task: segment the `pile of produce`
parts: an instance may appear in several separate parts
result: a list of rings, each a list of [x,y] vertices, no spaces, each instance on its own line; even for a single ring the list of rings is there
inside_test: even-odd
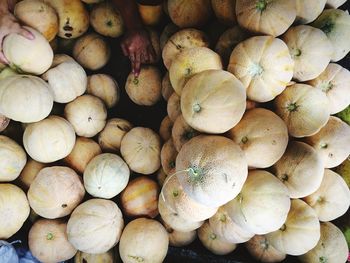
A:
[[[164,262],[169,246],[180,247],[187,246],[198,238],[204,247],[216,255],[228,255],[241,245],[255,259],[264,262],[282,262],[288,255],[295,256],[302,262],[343,263],[348,259],[350,236],[350,71],[338,63],[350,52],[350,14],[338,8],[347,1],[341,0],[222,0],[169,0],[159,6],[139,6],[139,11],[150,36],[157,57],[148,65],[143,65],[139,77],[130,72],[125,84],[125,92],[133,103],[143,106],[164,105],[162,116],[166,115],[156,130],[136,125],[132,120],[123,119],[112,109],[121,101],[122,84],[104,71],[113,54],[108,38],[122,37],[125,25],[120,14],[109,1],[89,0],[22,0],[15,6],[15,15],[36,38],[29,40],[17,34],[6,35],[3,44],[3,51],[10,64],[0,66],[0,240],[0,262],[17,263],[22,257],[31,262],[60,262],[72,259],[76,262]],[[17,243],[9,243],[20,234],[28,239],[28,250],[19,249]],[[160,25],[165,21],[171,21],[164,28]]]

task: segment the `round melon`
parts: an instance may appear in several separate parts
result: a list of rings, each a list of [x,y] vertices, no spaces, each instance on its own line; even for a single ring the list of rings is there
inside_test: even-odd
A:
[[[90,15],[90,23],[96,32],[102,35],[107,37],[111,37],[115,38],[121,36],[124,32],[124,23],[122,17],[120,13],[111,3],[106,1],[93,6]]]
[[[25,194],[20,188],[14,185],[10,184],[0,184],[0,239],[7,239],[19,231],[29,216],[30,212],[29,204]]]
[[[237,20],[240,25],[241,26],[253,32],[260,34],[270,35],[275,37],[280,35],[284,33],[293,23],[296,18],[297,13],[295,0],[281,0],[277,1],[255,0],[236,0],[236,10]]]
[[[237,45],[232,51],[228,67],[228,71],[234,74],[243,84],[247,91],[247,95],[249,99],[258,102],[266,102],[272,100],[284,90],[293,77],[294,62],[289,52],[288,47],[282,40],[268,36],[256,36],[247,39]],[[285,0],[278,2],[286,2]]]
[[[67,119],[73,126],[75,131],[78,136],[91,137],[95,136],[101,131],[102,131],[106,124],[107,112],[106,108],[103,102],[98,98],[94,96],[88,94],[79,97],[65,106],[64,113]]]
[[[44,2],[52,6],[55,10],[58,16],[59,22],[59,29],[58,36],[62,38],[70,39],[72,38],[76,38],[84,34],[88,30],[89,24],[89,15],[82,1],[78,0],[44,0]]]
[[[178,153],[174,145],[174,143],[172,139],[171,138],[163,144],[160,155],[161,160],[161,164],[163,169],[166,174],[170,174],[170,173],[175,167],[176,158]]]
[[[131,72],[128,77],[126,82],[125,89],[130,99],[135,103],[139,105],[147,106],[151,106],[155,104],[160,100],[161,96],[162,83],[161,74],[159,69],[153,66],[142,66],[139,76],[136,76]]]
[[[220,23],[230,26],[234,25],[237,23],[236,12],[236,1],[234,0],[211,0],[212,7],[216,17]]]
[[[137,127],[130,130],[123,138],[121,142],[121,146],[120,150],[122,156],[132,171],[142,174],[148,175],[153,173],[157,171],[161,165],[160,158],[161,145],[160,141],[160,137],[152,130],[148,128]]]
[[[296,21],[301,24],[307,24],[315,20],[322,12],[325,7],[327,0],[297,0],[296,3]]]
[[[247,161],[243,152],[238,145],[231,140],[224,137],[218,136],[200,135],[192,139],[181,148],[176,160],[176,170],[178,173],[177,177],[184,190],[189,197],[198,202],[209,207],[218,207],[226,203],[236,197],[240,192],[247,177]]]
[[[169,116],[165,116],[161,122],[159,130],[159,134],[163,142],[165,142],[170,139],[172,135],[171,136],[172,131],[173,123]]]
[[[124,263],[145,262],[149,262],[160,263],[164,260],[167,254],[169,241],[168,235],[166,230],[160,223],[155,220],[143,218],[139,218],[132,221],[128,224],[123,231],[122,235],[120,239],[119,248],[119,253],[121,258]],[[143,241],[147,240],[147,242]]]
[[[339,228],[330,222],[321,223],[321,236],[319,241],[317,245],[312,249],[303,255],[298,258],[301,262],[306,263],[332,262],[346,262],[348,259],[348,247],[346,241],[343,234]]]
[[[347,212],[350,206],[350,190],[343,178],[338,174],[329,169],[325,169],[323,179],[318,189],[304,199],[316,212],[320,221],[324,222],[329,221],[333,221]]]
[[[108,153],[103,153],[93,158],[88,164],[84,172],[84,185],[87,192],[91,195],[95,197],[101,198],[110,199],[114,197],[120,193],[127,185],[129,180],[130,172],[128,167],[124,160],[117,155]]]
[[[60,218],[69,215],[80,203],[84,197],[85,193],[85,190],[80,177],[69,167],[57,166],[53,166],[51,167],[43,168],[37,175],[31,184],[28,193],[28,198],[30,206],[35,212],[37,214],[45,218],[52,219]]]
[[[54,162],[63,158],[69,155],[73,149],[75,144],[76,138],[74,130],[71,124],[66,120],[58,116],[53,115],[39,122],[29,124],[25,130],[23,137],[23,142],[25,150],[29,154],[31,158],[39,162],[46,163]]]
[[[101,147],[93,140],[89,138],[82,137],[78,137],[71,153],[66,157],[64,159],[65,162],[78,173],[83,174],[89,162],[96,156],[102,153]]]
[[[288,87],[278,96],[274,102],[277,114],[283,119],[287,126],[289,134],[294,137],[299,138],[313,135],[320,131],[322,127],[324,127],[329,119],[330,113],[329,101],[325,93],[318,89],[316,89],[311,86],[304,84],[295,84]]]
[[[231,243],[236,243],[234,244],[242,243],[246,242],[251,239],[254,235],[253,233],[240,226],[233,221],[230,217],[225,206],[221,206],[218,210],[215,215],[209,218],[209,222],[211,229],[225,241]]]
[[[49,115],[53,106],[53,94],[50,92],[48,83],[37,77],[28,75],[14,75],[16,76],[11,76],[4,79],[0,80],[0,112],[7,117],[13,120],[25,123],[29,123],[41,121]]]
[[[169,241],[169,245],[175,247],[182,247],[186,246],[190,244],[195,240],[197,236],[197,232],[195,230],[186,232],[177,231],[173,229],[164,222],[162,222],[165,228],[168,233]]]
[[[67,224],[67,234],[69,242],[78,250],[87,253],[94,254],[105,253],[117,244],[119,241],[124,224],[122,214],[117,204],[109,200],[101,199],[91,199],[79,205],[73,212]]]
[[[246,112],[241,121],[232,129],[227,134],[227,136],[240,146],[246,155],[249,167],[254,168],[265,168],[271,166],[281,158],[287,148],[288,140],[288,131],[286,126],[282,120],[276,114],[269,110],[262,108],[256,108]]]
[[[350,127],[344,122],[337,117],[331,116],[326,124],[319,132],[312,136],[305,138],[306,143],[312,146],[321,156],[323,160],[325,168],[332,168],[337,166],[341,164],[350,154],[350,148],[345,146],[350,144]]]
[[[188,124],[195,129],[201,132],[216,134],[221,134],[231,129],[241,120],[246,108],[246,94],[245,89],[240,81],[233,75],[227,71],[219,70],[205,70],[192,77],[186,84],[181,93],[181,109],[182,115]]]
[[[41,163],[36,161],[32,159],[28,159],[28,160],[22,171],[18,178],[18,181],[22,189],[23,189],[26,191],[27,191],[37,175],[40,171],[42,169],[46,167],[46,164]]]
[[[171,83],[175,91],[179,95],[181,95],[182,90],[189,79],[196,74],[205,70],[214,69],[222,69],[222,65],[220,56],[218,54],[206,47],[197,47],[183,50],[172,62],[169,71],[169,75]]]
[[[74,258],[74,263],[113,263],[117,260],[116,259],[115,253],[113,249],[110,250],[104,253],[96,254],[91,254],[78,251]]]
[[[162,96],[165,101],[169,101],[168,100],[172,94],[173,94],[174,90],[172,86],[170,81],[169,74],[167,71],[162,80],[162,91],[161,89]]]
[[[169,117],[172,122],[175,122],[177,118],[177,117],[181,115],[181,105],[180,96],[177,95],[176,92],[173,92],[173,93],[169,98],[167,102],[167,112]]]
[[[289,190],[289,196],[292,198],[301,198],[309,195],[315,192],[320,187],[324,172],[324,168],[323,161],[321,157],[314,148],[305,143],[296,141],[291,141],[288,146],[286,151],[282,157],[275,164],[272,169],[274,173]]]
[[[168,0],[168,8],[169,16],[173,22],[175,24],[181,28],[195,27],[199,27],[204,25],[210,18],[212,14],[212,9],[210,0],[194,0],[190,1],[174,0]]]
[[[209,47],[209,40],[205,33],[199,30],[192,28],[186,28],[188,29],[183,29],[173,34],[166,43],[162,50],[162,54],[163,62],[166,68],[169,69],[171,65],[173,60],[182,52],[187,49],[198,47]]]
[[[3,41],[2,46],[2,51],[8,61],[10,66],[17,71],[22,72],[26,72],[32,74],[39,75],[45,72],[50,67],[53,60],[53,51],[49,43],[43,35],[34,29],[29,27],[23,27],[34,35],[34,40],[30,40],[21,35],[17,33],[12,33],[6,36]]]
[[[27,161],[27,157],[25,152],[23,148],[13,140],[8,137],[0,135],[0,182],[9,182],[14,180],[18,177],[25,166]]]
[[[291,201],[291,208],[288,214],[287,220],[279,230],[270,233],[266,235],[268,242],[275,248],[279,251],[286,254],[296,256],[304,254],[316,246],[320,238],[320,223],[318,220],[316,212],[307,204],[303,201],[299,199],[295,199]]]
[[[58,33],[59,25],[58,17],[55,10],[48,4],[40,0],[23,0],[25,1],[18,2],[15,6],[14,10],[14,14],[18,20],[27,25],[37,30],[49,41],[53,40]]]
[[[74,57],[84,68],[95,71],[100,69],[106,65],[109,60],[111,55],[111,51],[109,46],[106,40],[101,36],[94,33],[90,33],[85,35],[78,39],[74,45],[73,52]]]
[[[116,118],[112,118],[107,121],[106,125],[103,130],[99,133],[98,140],[99,144],[104,152],[120,152],[121,142],[126,133],[130,131],[133,127],[133,126],[129,121],[122,119]]]
[[[71,259],[77,252],[77,251],[70,243],[67,238],[66,230],[67,228],[67,224],[60,220],[56,220],[40,219],[34,223],[29,232],[28,241],[29,248],[34,257],[43,262],[52,263],[60,262]]]
[[[228,242],[222,239],[223,238],[214,231],[213,230],[208,222],[206,222],[197,230],[199,240],[200,240],[204,247],[214,254],[217,255],[226,255],[232,252],[236,249],[237,245],[233,243]]]
[[[85,93],[87,86],[87,78],[86,74],[84,70],[78,63],[73,60],[69,61],[63,62],[45,72],[45,74],[41,77],[49,83],[49,89],[52,93],[54,97],[54,101],[60,103],[67,103],[72,101]]]
[[[120,89],[118,83],[110,76],[106,74],[94,74],[88,77],[87,89],[87,93],[95,96],[100,98],[106,105],[108,109],[112,108],[118,104],[120,97]]]
[[[230,218],[238,225],[242,228],[254,234],[266,234],[279,229],[284,223],[287,217],[291,205],[287,187],[272,174],[262,170],[253,170],[255,171],[250,171],[247,179],[241,191],[237,197],[225,205],[225,208]]]
[[[171,134],[172,139],[175,147],[178,153],[180,151],[183,145],[194,137],[200,134],[201,133],[194,129],[189,125],[187,123],[182,115],[179,115],[174,123],[172,127]]]
[[[121,194],[121,203],[123,208],[123,212],[130,217],[136,217],[145,216],[151,218],[155,218],[158,214],[158,193],[159,191],[157,183],[153,180],[145,176],[141,176],[129,182],[127,186]]]
[[[350,71],[335,63],[330,63],[324,71],[316,78],[307,82],[310,85],[321,90],[325,93],[328,98],[330,107],[330,113],[333,114],[340,112],[345,109],[350,103],[350,98],[348,95],[350,91]]]

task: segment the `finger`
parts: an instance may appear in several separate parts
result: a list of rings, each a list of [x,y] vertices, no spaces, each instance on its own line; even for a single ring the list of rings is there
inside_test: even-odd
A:
[[[127,49],[125,44],[123,44],[125,43],[121,44],[121,48],[124,55],[125,56],[129,56],[129,54],[128,49]]]
[[[141,55],[140,53],[136,53],[135,55],[134,70],[134,75],[137,77],[139,75],[141,66]]]
[[[24,37],[30,40],[34,40],[35,38],[35,36],[29,31],[23,28],[21,28],[18,33]]]
[[[134,75],[135,71],[135,54],[134,53],[130,53],[129,58],[131,62],[132,72]]]

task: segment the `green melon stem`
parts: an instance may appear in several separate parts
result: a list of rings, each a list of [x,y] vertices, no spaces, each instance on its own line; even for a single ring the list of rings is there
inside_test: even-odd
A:
[[[261,12],[265,10],[267,6],[267,1],[265,0],[259,0],[258,2],[257,0],[256,7],[260,12]]]
[[[106,24],[108,27],[112,27],[113,26],[113,22],[110,20],[109,19],[106,23]]]
[[[227,218],[225,214],[221,214],[220,217],[220,221],[224,223],[225,221],[226,223]]]
[[[53,240],[54,236],[52,233],[48,233],[46,237],[48,241],[49,240]]]
[[[325,34],[328,34],[332,32],[334,27],[334,23],[332,21],[328,20],[321,26],[320,30],[321,29]]]
[[[136,261],[137,262],[144,262],[144,258],[137,256],[128,255],[128,257],[129,257]]]
[[[249,137],[245,136],[241,139],[241,143],[246,144],[248,142],[248,138]]]
[[[134,85],[138,85],[139,84],[139,80],[136,76],[133,81]]]
[[[290,112],[294,112],[298,110],[299,106],[299,105],[296,104],[298,103],[291,103],[285,108]]]
[[[211,233],[210,235],[210,239],[215,240],[217,237],[215,233]]]
[[[320,257],[319,258],[319,262],[322,263],[327,263],[328,261],[326,257],[322,256]]]
[[[288,181],[289,177],[287,174],[283,174],[281,178],[282,182],[284,182]]]
[[[321,84],[320,87],[322,91],[326,93],[332,89],[333,88],[333,84],[330,82],[325,82]]]
[[[280,229],[280,231],[285,231],[286,229],[286,225],[284,223],[283,225]]]
[[[193,110],[195,113],[199,113],[201,110],[201,106],[197,103],[193,105]]]
[[[302,54],[301,50],[297,48],[296,49],[292,49],[291,52],[291,54],[293,58],[298,57]]]

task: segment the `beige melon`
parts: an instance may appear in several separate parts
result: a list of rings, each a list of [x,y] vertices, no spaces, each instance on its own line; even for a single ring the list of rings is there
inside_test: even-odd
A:
[[[276,114],[269,110],[262,108],[256,108],[246,112],[239,124],[229,131],[226,135],[240,146],[246,155],[249,167],[254,168],[265,168],[271,166],[281,158],[287,147],[288,141],[288,131],[286,126],[282,120]]]
[[[173,60],[182,52],[187,49],[199,47],[209,47],[209,40],[205,33],[199,30],[192,28],[186,28],[188,29],[183,29],[173,34],[166,43],[162,50],[162,56],[165,67],[169,70]]]
[[[333,52],[333,48],[325,33],[321,30],[307,25],[301,25],[299,26],[291,27],[282,37],[283,41],[287,44],[290,53],[294,62],[294,71],[293,78],[300,82],[306,81],[317,77],[326,69],[331,59]]]
[[[281,0],[277,1],[255,0],[236,0],[236,10],[237,20],[240,25],[245,28],[251,31],[256,33],[269,35],[274,36],[278,36],[284,33],[293,23],[296,18],[296,4],[294,0]]]
[[[217,52],[220,56],[222,58],[224,67],[227,67],[228,64],[230,59],[230,56],[234,48],[241,42],[247,39],[248,37],[248,33],[238,26],[234,26],[234,27],[228,29],[223,32],[220,36],[215,46],[215,52]],[[216,1],[218,0],[214,0],[212,2]],[[217,2],[221,2],[223,1],[219,1]]]
[[[119,249],[119,253],[121,258],[124,263],[145,262],[161,263],[165,258],[167,254],[168,248],[169,240],[167,232],[163,226],[158,222],[154,220],[144,218],[140,218],[132,221],[126,226],[123,232],[120,240]],[[147,240],[147,242],[143,241]]]
[[[205,70],[214,69],[222,69],[222,65],[220,56],[218,54],[206,47],[197,47],[183,50],[172,62],[171,66],[169,70],[169,75],[171,83],[176,93],[180,95],[187,81],[194,75]],[[207,59],[202,59],[205,57]]]
[[[59,27],[58,18],[55,10],[48,4],[41,0],[25,0],[16,4],[14,11],[14,15],[23,23],[37,30],[49,41],[53,40],[58,32]]]
[[[28,75],[14,75],[16,76],[11,76],[4,79],[0,80],[0,112],[7,117],[13,120],[25,123],[37,122],[47,117],[52,109],[53,105],[53,94],[50,92],[48,83],[37,77]]]
[[[350,17],[349,13],[342,10],[336,9],[325,9],[322,13],[311,25],[322,30],[327,36],[332,44],[333,48],[333,54],[331,58],[332,62],[337,62],[343,58],[349,53],[350,49],[350,44],[348,40],[350,35]]]
[[[225,206],[221,206],[218,210],[215,215],[209,218],[209,222],[211,229],[225,241],[231,243],[236,243],[234,244],[242,243],[246,242],[251,239],[254,235],[253,233],[241,227],[232,220],[229,215]]]
[[[163,16],[163,9],[162,4],[156,5],[146,5],[138,4],[138,10],[140,14],[143,24],[147,26],[155,26],[159,24],[160,23]]]
[[[130,217],[136,217],[145,216],[151,218],[155,218],[158,214],[158,195],[159,191],[157,183],[153,180],[145,176],[141,176],[129,182],[127,186],[121,194],[121,203],[125,214]]]
[[[43,73],[50,67],[53,60],[53,52],[51,47],[49,43],[42,34],[32,28],[28,27],[23,27],[34,35],[33,41],[28,39],[23,36],[16,33],[12,33],[6,36],[3,41],[2,46],[2,51],[8,61],[10,66],[17,71],[21,72],[25,72],[37,75],[39,75]]]
[[[217,255],[226,255],[232,252],[236,249],[237,245],[233,243],[228,242],[222,239],[222,237],[220,236],[214,231],[213,230],[208,222],[205,222],[198,230],[198,237],[204,247],[214,254]]]
[[[75,61],[72,57],[66,54],[60,53],[62,54],[55,54],[54,57],[51,67],[52,68],[58,66],[60,64],[65,63],[63,62]]]
[[[78,173],[83,174],[89,162],[96,156],[102,153],[101,147],[93,140],[88,138],[82,137],[78,137],[71,153],[66,157],[64,159],[65,162]]]
[[[252,233],[262,235],[278,230],[284,223],[287,217],[291,205],[287,187],[272,174],[266,171],[260,170],[253,170],[255,171],[250,171],[247,179],[241,191],[237,197],[225,205],[225,208],[230,218],[238,225],[245,230],[247,230]]]
[[[348,95],[350,91],[350,74],[349,70],[339,65],[334,63],[330,63],[324,71],[316,78],[306,83],[314,87],[322,90],[327,96],[329,100],[330,109],[330,113],[333,114],[337,113],[345,109],[350,103],[350,98]]]
[[[163,221],[174,230],[184,232],[192,231],[199,228],[204,222],[202,221],[189,221],[182,218],[175,212],[170,209],[162,198],[161,195],[158,201],[158,207],[159,213]]]
[[[18,181],[22,189],[23,189],[26,191],[27,191],[37,175],[40,171],[42,169],[46,167],[47,165],[36,161],[32,159],[28,159],[27,163],[26,164],[21,172],[20,176],[18,177]]]
[[[64,158],[70,154],[74,147],[76,139],[75,133],[72,125],[66,120],[58,116],[53,115],[39,122],[29,124],[25,130],[23,137],[23,142],[25,150],[29,154],[31,158],[39,162],[46,163],[54,162]]]
[[[118,243],[124,226],[124,221],[120,210],[116,203],[109,200],[101,199],[90,199],[77,207],[73,212],[67,224],[67,234],[69,242],[78,250],[87,253],[95,254],[104,253],[108,251]]]
[[[188,124],[195,129],[201,132],[216,134],[221,134],[231,129],[241,120],[246,108],[246,94],[245,89],[240,81],[232,74],[226,71],[220,70],[205,70],[192,77],[186,84],[181,93],[181,109],[182,115]]]
[[[210,0],[194,0],[190,1],[176,0],[168,0],[168,8],[169,16],[173,22],[175,24],[181,28],[194,27],[199,27],[204,25],[210,18],[212,14],[212,9],[211,5]]]
[[[71,60],[59,64],[48,70],[42,77],[43,79],[47,81],[49,85],[49,89],[52,93],[54,97],[54,101],[60,103],[67,103],[72,101],[85,93],[87,86],[87,76],[82,66],[81,66],[75,61]]]
[[[115,263],[116,259],[115,253],[113,249],[110,250],[104,253],[96,254],[91,254],[78,251],[74,258],[74,263]]]
[[[304,198],[304,199],[316,212],[320,221],[331,221],[341,216],[346,213],[349,208],[350,204],[350,192],[349,188],[343,178],[338,174],[329,169],[325,169],[323,179],[321,184],[319,188],[310,195]]]
[[[171,133],[172,133],[173,122],[172,121],[169,117],[170,116],[165,116],[161,122],[159,130],[159,134],[161,138],[164,142],[170,139],[172,135]]]
[[[245,245],[246,248],[250,254],[252,256],[257,260],[270,263],[279,262],[283,261],[286,257],[286,254],[279,251],[273,246],[270,243],[264,235],[256,235],[248,241]]]
[[[330,113],[329,101],[325,93],[318,89],[316,89],[311,86],[304,84],[295,84],[288,87],[278,96],[274,102],[277,114],[283,119],[287,126],[290,135],[297,138],[309,136],[313,135],[320,131],[322,127],[324,127],[329,119]]]
[[[175,247],[182,247],[186,246],[190,244],[195,240],[197,236],[197,232],[195,230],[186,232],[177,231],[173,229],[164,222],[162,222],[165,228],[168,233],[169,241],[169,245]]]
[[[282,227],[278,230],[270,233],[266,235],[268,242],[275,248],[279,251],[286,254],[296,256],[304,254],[316,246],[320,238],[320,224],[318,220],[316,212],[307,204],[303,201],[298,199],[291,200],[291,208],[286,221]]]
[[[133,127],[133,125],[128,121],[123,119],[117,118],[112,118],[107,121],[106,125],[103,130],[99,133],[98,140],[99,144],[104,152],[120,152],[121,142],[126,133],[130,131]]]
[[[0,184],[0,239],[8,239],[18,231],[20,230],[22,226],[29,216],[30,212],[29,204],[25,194],[20,188],[14,185],[10,184]]]
[[[162,80],[162,91],[161,89],[162,96],[165,101],[169,101],[168,100],[172,94],[173,94],[174,90],[172,86],[170,81],[169,74],[167,71]]]
[[[121,15],[119,11],[109,2],[103,2],[93,6],[90,15],[90,23],[96,32],[104,36],[109,37],[117,37],[121,36],[124,32],[124,23]]]
[[[106,65],[109,60],[111,55],[111,51],[109,46],[107,42],[104,38],[99,35],[94,33],[90,33],[85,35],[78,39],[74,45],[73,51],[73,55],[76,60],[85,68],[91,70],[96,70],[100,69]]]
[[[52,263],[59,262],[71,259],[78,251],[68,242],[66,231],[67,227],[66,223],[60,220],[56,220],[40,219],[34,223],[29,232],[28,241],[29,248],[32,253],[34,257],[43,262]]]
[[[110,199],[114,197],[120,193],[127,185],[129,180],[130,172],[129,168],[122,158],[117,155],[108,153],[103,153],[93,158],[88,164],[84,172],[84,177],[83,175],[85,190],[91,195],[95,197],[101,198]]]
[[[44,2],[52,6],[55,10],[58,16],[59,22],[59,29],[58,36],[62,38],[66,38],[68,39],[72,38],[76,38],[84,34],[88,30],[89,24],[89,15],[81,0],[44,0]]]
[[[25,152],[23,148],[13,140],[6,136],[0,135],[0,182],[9,182],[14,180],[18,177],[25,166],[27,161],[27,157]]]
[[[315,20],[322,12],[325,7],[327,0],[297,0],[296,3],[296,14],[297,16],[296,21],[301,24],[307,24]]]
[[[101,131],[102,131],[106,124],[107,112],[106,108],[103,102],[98,98],[94,96],[90,95],[84,95],[79,97],[65,106],[64,113],[67,119],[73,126],[75,131],[78,136],[91,137],[95,136]]]
[[[160,155],[161,160],[161,164],[163,169],[166,174],[170,174],[170,171],[174,169],[176,167],[175,166],[176,159],[178,152],[176,149],[172,138],[171,138],[163,144]]]
[[[155,104],[159,101],[161,97],[162,81],[160,70],[156,67],[152,66],[142,66],[139,76],[136,76],[131,72],[128,77],[125,85],[125,89],[130,99],[135,103],[139,105],[147,106],[151,106]]]
[[[137,127],[130,130],[123,138],[121,142],[121,149],[120,149],[122,156],[132,171],[146,175],[151,174],[155,172],[159,169],[161,164],[160,159],[160,154],[161,148],[160,137],[152,130],[148,128]]]
[[[171,36],[179,30],[179,29],[175,24],[171,23],[168,23],[164,28],[160,36],[160,47],[162,51],[164,47]],[[166,2],[165,0],[164,3]]]
[[[292,198],[302,198],[315,192],[320,187],[324,172],[324,167],[322,157],[310,146],[304,142],[291,141],[289,144],[285,153],[273,167],[272,169],[274,173],[287,187],[289,191],[289,196]]]
[[[339,228],[330,222],[321,223],[321,236],[319,241],[317,245],[313,249],[309,251],[305,254],[299,257],[299,260],[304,263],[334,262],[346,262],[348,258],[348,247],[346,241],[343,234]]]
[[[266,102],[272,100],[284,90],[293,76],[294,62],[289,52],[288,47],[282,40],[268,36],[255,36],[257,37],[252,37],[238,44],[232,51],[228,67],[228,71],[234,74],[243,84],[247,91],[247,95],[250,100],[261,102]],[[281,3],[286,1],[277,1]]]
[[[319,132],[312,136],[305,139],[307,143],[316,149],[316,150],[321,156],[323,160],[325,168],[332,168],[337,166],[341,164],[350,154],[350,147],[343,147],[350,144],[350,127],[344,122],[340,119],[336,117],[331,116],[326,124]]]
[[[205,220],[209,218],[215,214],[218,208],[214,208],[208,207],[197,202],[192,199],[185,193],[176,176],[169,175],[163,185],[160,197],[164,203],[167,208],[174,213],[184,220],[190,222],[199,222]]]
[[[118,84],[115,79],[114,79],[110,76],[106,74],[94,74],[88,77],[87,89],[87,93],[95,96],[100,98],[106,105],[108,109],[112,108],[118,104],[120,97],[120,89]]]
[[[337,8],[344,4],[347,1],[345,0],[327,0],[326,4],[328,5],[326,6],[333,8]]]
[[[167,104],[167,112],[169,117],[172,122],[175,122],[177,118],[177,117],[181,115],[181,105],[180,96],[177,95],[176,92],[172,92],[174,93],[169,97]]]
[[[211,0],[212,7],[215,14],[219,22],[229,26],[235,25],[237,23],[236,12],[236,0]]]
[[[18,75],[18,74],[15,70],[8,66],[6,67],[5,68],[0,70],[0,80],[1,80],[10,76]]]
[[[31,208],[39,215],[45,218],[51,219],[60,218],[69,215],[81,202],[85,194],[85,190],[80,177],[70,168],[61,166],[53,166],[51,167],[43,168],[37,175],[31,184],[28,193],[28,198]]]
[[[200,135],[192,139],[181,148],[176,160],[176,171],[180,173],[176,176],[184,190],[189,197],[202,204],[213,208],[221,206],[234,198],[239,194],[247,177],[247,161],[243,152],[238,145],[231,140],[221,136]]]
[[[201,133],[194,129],[189,125],[187,123],[182,115],[179,115],[173,125],[171,132],[171,136],[175,147],[178,152],[180,151],[183,145],[194,137],[200,134]]]

